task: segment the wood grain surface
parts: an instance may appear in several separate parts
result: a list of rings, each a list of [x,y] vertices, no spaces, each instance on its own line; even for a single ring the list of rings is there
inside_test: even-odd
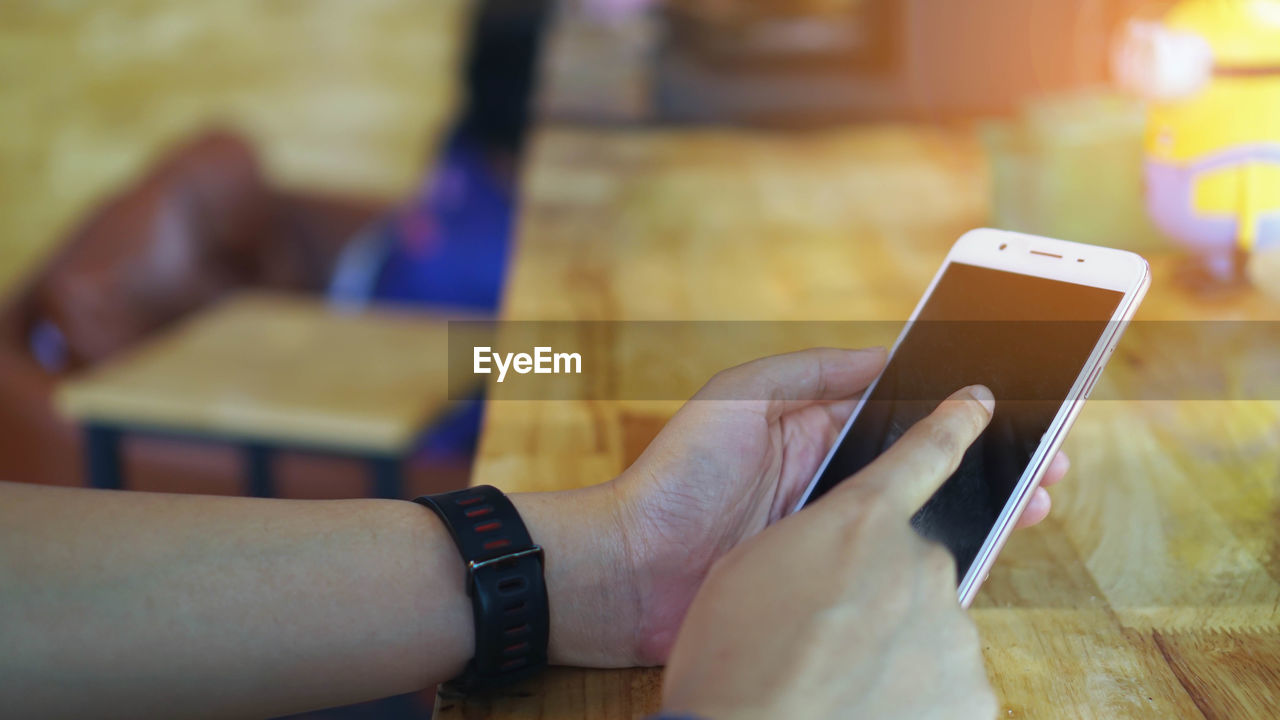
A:
[[[136,349],[62,385],[56,397],[61,411],[79,420],[359,451],[399,452],[410,446],[429,419],[445,408],[450,397],[445,349],[448,339],[446,315],[387,309],[348,313],[333,311],[320,298],[252,293],[233,297],[167,331]]]
[[[904,320],[957,235],[985,221],[987,182],[979,149],[968,135],[895,127],[868,127],[841,131],[777,134],[722,130],[544,130],[536,140],[525,180],[521,232],[503,308],[505,318],[531,320]],[[1238,399],[1210,401],[1092,401],[1066,443],[1074,465],[1068,480],[1052,490],[1056,509],[1044,524],[1013,536],[971,612],[980,628],[990,678],[1003,702],[1001,718],[1273,718],[1280,715],[1280,403]],[[493,386],[474,481],[524,492],[574,487],[610,479],[637,456],[679,403],[587,401],[523,402],[505,399],[503,386]],[[657,670],[592,671],[561,668],[501,695],[439,705],[438,718],[633,718],[658,709],[660,680]],[[1192,295],[1175,281],[1174,259],[1154,258],[1155,283],[1139,317],[1150,319],[1280,319],[1280,307],[1248,289],[1207,299]],[[1204,373],[1235,361],[1230,347],[1183,357],[1145,357],[1142,345],[1121,344],[1130,356]],[[612,371],[623,375],[634,358],[612,351],[604,333],[585,352],[606,353]],[[1103,382],[1133,382],[1142,372],[1107,372]]]

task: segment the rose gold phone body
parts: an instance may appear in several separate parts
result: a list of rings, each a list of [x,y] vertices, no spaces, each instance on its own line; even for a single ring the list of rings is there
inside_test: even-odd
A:
[[[1076,381],[1037,448],[959,587],[958,595],[961,606],[968,608],[1064,439],[1150,285],[1151,277],[1148,262],[1132,252],[994,229],[978,229],[967,232],[955,243],[916,307],[890,353],[891,359],[952,261],[1024,275],[1122,292],[1123,296],[1115,312],[1077,376]],[[866,391],[793,511],[803,507],[879,379]]]

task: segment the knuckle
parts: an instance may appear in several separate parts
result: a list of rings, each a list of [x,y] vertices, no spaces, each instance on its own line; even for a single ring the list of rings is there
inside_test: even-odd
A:
[[[866,513],[873,517],[878,518],[890,506],[890,496],[886,480],[881,477],[867,477],[860,479],[851,489],[856,495],[860,508]]]
[[[962,440],[961,434],[951,423],[943,422],[930,423],[927,429],[927,438],[930,444],[949,457],[959,457],[967,446]]]
[[[866,542],[871,534],[874,523],[874,518],[870,517],[866,511],[860,511],[842,525],[839,532],[839,550],[845,558],[851,556],[862,543]]]
[[[844,523],[839,529],[835,553],[840,561],[848,561],[853,555],[864,534],[863,523],[858,519]]]
[[[840,526],[837,541],[839,551],[846,560],[869,543],[878,546],[883,544],[883,536],[886,520],[893,516],[888,510],[888,503],[880,497],[879,491],[870,491],[870,496],[860,497],[856,510],[848,514]]]
[[[859,513],[866,533],[881,533],[888,523],[901,523],[903,519],[896,496],[882,483],[873,483],[859,490]]]
[[[860,515],[877,516],[890,501],[886,478],[882,473],[877,473],[874,468],[867,468],[838,484],[828,495],[844,508],[856,508],[855,512]]]
[[[732,386],[734,382],[734,373],[737,369],[737,366],[720,370],[713,374],[704,386],[703,391],[713,391]]]
[[[934,418],[929,427],[929,438],[937,447],[951,455],[960,455],[981,433],[988,421],[987,412],[975,401],[956,402],[944,413]]]
[[[697,399],[715,401],[742,399],[749,399],[752,393],[753,374],[748,364],[723,369],[715,373],[696,394]]]

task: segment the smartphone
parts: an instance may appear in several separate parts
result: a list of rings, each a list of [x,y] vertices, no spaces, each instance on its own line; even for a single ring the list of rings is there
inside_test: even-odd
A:
[[[869,464],[914,424],[960,387],[981,382],[994,392],[997,407],[988,427],[966,453],[957,470],[911,519],[917,532],[948,547],[956,559],[959,602],[968,608],[1150,285],[1150,268],[1142,257],[1126,251],[992,229],[976,229],[965,234],[954,244],[894,345],[885,368],[862,397],[795,509],[800,509]]]

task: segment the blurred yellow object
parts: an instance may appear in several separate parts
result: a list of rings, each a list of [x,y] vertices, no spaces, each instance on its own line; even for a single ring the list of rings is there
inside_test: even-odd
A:
[[[1256,240],[1256,226],[1261,214],[1280,210],[1280,164],[1251,163],[1238,168],[1230,168],[1208,172],[1202,175],[1193,188],[1192,205],[1196,212],[1207,215],[1239,213],[1241,221],[1239,241],[1244,250],[1251,250]]]
[[[1223,279],[1235,276],[1237,251],[1280,252],[1280,0],[1184,0],[1173,6],[1160,23],[1134,23],[1119,59],[1121,78],[1151,98],[1145,143],[1148,210],[1158,227],[1202,258],[1211,273]]]

